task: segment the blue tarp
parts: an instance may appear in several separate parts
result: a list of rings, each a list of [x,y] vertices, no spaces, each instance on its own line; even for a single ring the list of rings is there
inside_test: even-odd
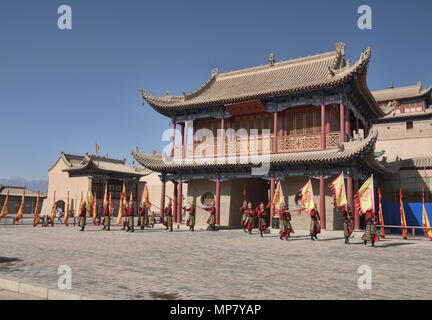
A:
[[[390,200],[382,200],[382,207],[383,213],[384,225],[401,225],[400,207],[400,203],[395,203]],[[422,217],[423,203],[404,203],[404,207],[405,215],[407,226],[422,226]],[[432,225],[432,203],[425,203],[426,210],[428,214],[429,220]],[[403,229],[395,228],[386,228],[385,232],[397,233],[401,234]],[[415,234],[424,234],[423,229],[417,229]],[[409,234],[411,231],[409,228]]]

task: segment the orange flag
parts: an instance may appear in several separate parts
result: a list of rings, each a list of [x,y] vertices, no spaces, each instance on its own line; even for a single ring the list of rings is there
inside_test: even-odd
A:
[[[40,218],[38,211],[39,203],[40,192],[38,190],[36,205],[34,215],[33,227],[35,227],[39,224]]]
[[[17,213],[16,219],[15,220],[15,224],[18,224],[19,220],[23,217],[23,212],[25,197],[25,189],[24,189],[21,202],[19,209]]]
[[[93,224],[96,226],[97,225],[96,220],[96,193],[95,191],[93,198],[93,199],[91,206],[92,212],[92,216]]]
[[[81,192],[81,196],[79,206],[77,212],[78,216],[81,211],[82,204],[83,198],[83,192]]]
[[[103,201],[102,211],[104,214],[106,206],[109,204],[108,201],[108,199],[107,182],[106,182],[104,194]]]
[[[384,225],[382,209],[381,198],[382,198],[381,195],[380,188],[378,188],[379,202],[379,212],[378,210],[379,216],[379,222],[381,226],[381,235],[380,233],[381,238],[385,239],[385,231],[383,225]]]
[[[68,227],[69,210],[70,205],[69,198],[69,190],[68,193],[67,202],[65,216],[64,224]]]
[[[55,192],[54,190],[54,195],[52,208],[51,213],[51,225],[54,226],[55,216]]]
[[[366,211],[371,210],[375,211],[374,198],[374,190],[373,175],[371,175],[371,177],[365,181],[361,188],[359,189],[354,198],[356,207],[360,215],[363,215]]]
[[[146,183],[144,190],[143,191],[141,202],[141,207],[145,207],[144,206],[148,209],[152,208],[151,207],[151,204],[149,200],[149,193],[148,188]]]
[[[402,228],[403,232],[403,239],[407,240],[407,230],[406,226],[407,226],[406,222],[405,215],[402,198],[403,198],[402,192],[400,188],[400,206],[401,222],[401,226],[406,228]]]
[[[305,214],[307,214],[313,209],[316,207],[314,200],[314,198],[311,180],[309,179],[305,186],[301,188],[299,192],[301,196],[300,200],[299,200],[301,204],[306,210],[305,209]]]
[[[424,198],[424,188],[422,188],[423,207],[422,218],[422,224],[424,228],[424,232],[427,237],[431,240],[432,240],[432,234],[430,225],[425,205]]]
[[[123,210],[123,202],[125,201],[126,195],[126,189],[125,182],[123,182],[123,186],[121,195],[119,203],[119,209],[116,224],[117,227],[120,223],[122,218]]]
[[[108,208],[109,210],[108,215],[111,216],[112,204],[111,196],[111,192],[110,191],[109,198]]]
[[[0,214],[0,221],[2,217],[7,215],[8,208],[9,194],[9,189],[4,203]]]
[[[334,208],[343,207],[347,205],[346,190],[345,192],[344,176],[343,171],[338,177],[329,184],[329,188],[330,188],[333,194],[334,202]]]

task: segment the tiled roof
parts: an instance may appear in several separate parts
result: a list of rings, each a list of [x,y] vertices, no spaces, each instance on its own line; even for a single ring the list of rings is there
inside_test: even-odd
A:
[[[6,196],[9,190],[9,195],[12,196],[21,196],[23,195],[24,187],[8,186],[4,186],[0,185],[0,195],[2,196]],[[32,190],[27,188],[25,188],[25,197],[37,197],[37,191]],[[40,198],[45,198],[48,196],[47,195],[40,193]]]
[[[377,102],[405,99],[420,97],[425,95],[429,95],[428,100],[429,102],[431,100],[430,96],[432,91],[432,86],[424,90],[420,81],[416,85],[396,88],[392,88],[383,90],[373,91],[371,92]]]
[[[385,120],[396,119],[405,118],[424,117],[431,117],[432,115],[432,109],[428,108],[430,109],[426,109],[423,111],[413,112],[399,113],[391,112],[385,116],[380,118],[379,120]]]
[[[366,139],[359,141],[355,141],[343,143],[338,149],[333,149],[321,151],[275,154],[270,155],[270,164],[274,165],[281,164],[323,163],[333,163],[350,159],[356,158],[363,152],[373,149],[377,138],[377,131],[373,130]],[[206,168],[209,167],[213,168],[220,167],[242,167],[255,166],[260,165],[252,162],[246,163],[237,157],[229,158],[223,163],[205,163],[206,159],[197,159],[191,163],[183,163],[183,161],[174,159],[171,163],[165,163],[160,155],[156,156],[150,156],[142,154],[138,152],[132,151],[134,158],[145,167],[153,171],[162,172],[173,172],[179,169]],[[269,161],[265,161],[267,157],[262,157],[265,163]]]
[[[403,168],[419,168],[432,167],[432,156],[422,156],[424,157],[419,157],[408,159],[406,159],[402,160],[400,166]]]
[[[84,170],[92,166],[96,167],[98,169],[103,171],[116,172],[120,173],[133,175],[138,176],[142,176],[148,174],[148,172],[144,171],[140,168],[133,167],[128,165],[125,160],[121,160],[95,155],[78,156],[66,154],[62,154],[66,159],[69,163],[69,167],[63,171],[71,172]]]
[[[262,98],[299,92],[308,91],[330,86],[334,86],[347,80],[368,65],[371,53],[370,48],[361,53],[360,59],[352,66],[345,66],[345,44],[337,42],[335,51],[318,55],[245,69],[237,71],[223,73],[219,74],[217,70],[214,70],[209,80],[200,88],[194,92],[180,96],[173,96],[157,97],[148,92],[141,90],[142,97],[154,108],[159,112],[166,115],[169,110],[191,109],[206,106],[212,106],[231,103],[235,103]]]

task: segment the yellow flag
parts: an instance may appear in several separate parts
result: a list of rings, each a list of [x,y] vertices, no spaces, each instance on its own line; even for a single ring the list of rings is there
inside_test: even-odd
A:
[[[9,189],[4,203],[0,214],[0,221],[2,217],[7,215],[8,208],[9,194]]]
[[[39,224],[40,218],[38,211],[39,203],[40,192],[38,190],[36,205],[35,209],[34,216],[33,226],[35,227]]]
[[[144,206],[148,209],[150,209],[151,205],[149,199],[149,193],[148,188],[146,183],[143,192],[141,202],[141,207],[145,207]]]
[[[86,208],[89,213],[90,215],[92,211],[93,198],[93,195],[91,191],[89,189],[87,194],[86,201]]]
[[[278,210],[280,210],[282,204],[285,204],[284,200],[284,196],[282,190],[281,183],[282,182],[278,181],[275,193],[273,199],[273,204],[275,208],[276,212],[275,217],[278,217]]]
[[[354,199],[355,201],[356,206],[360,215],[364,214],[367,210],[375,210],[374,203],[374,194],[373,175],[368,179],[367,179],[355,195]]]
[[[334,202],[334,208],[346,206],[347,205],[347,201],[344,180],[344,176],[343,171],[338,177],[329,184],[329,188],[330,188],[333,194]]]
[[[300,191],[301,197],[300,202],[305,209],[306,209],[305,214],[306,214],[310,211],[316,207],[315,205],[313,192],[311,180],[309,180],[304,187],[300,189]]]
[[[432,241],[432,234],[430,225],[426,209],[424,201],[424,188],[422,189],[423,199],[423,205],[422,220],[422,224],[425,229],[424,230],[426,236],[430,238]]]
[[[55,192],[54,190],[54,195],[52,208],[51,213],[51,225],[54,226],[55,216]]]
[[[99,151],[99,146],[96,142],[96,153],[100,152]]]
[[[116,224],[117,227],[120,223],[122,218],[123,208],[123,194],[122,192],[119,202],[119,207],[117,219]]]
[[[25,189],[24,189],[21,202],[19,209],[17,213],[16,219],[15,220],[15,224],[18,224],[19,220],[23,217],[23,212],[25,197]]]

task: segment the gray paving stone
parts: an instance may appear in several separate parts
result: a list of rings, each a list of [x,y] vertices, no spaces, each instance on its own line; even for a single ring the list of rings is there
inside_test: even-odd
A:
[[[432,266],[429,259],[432,251],[432,241],[421,238],[407,241],[393,235],[377,244],[377,248],[365,247],[359,238],[351,239],[352,245],[345,245],[342,235],[338,233],[326,232],[319,236],[320,240],[312,242],[305,231],[297,230],[291,240],[281,241],[277,234],[271,233],[261,238],[256,230],[251,236],[241,230],[201,231],[190,232],[183,228],[170,233],[158,226],[154,228],[127,234],[118,227],[112,227],[112,231],[102,231],[100,227],[87,226],[86,232],[79,232],[77,227],[57,226],[50,228],[20,226],[20,228],[0,228],[0,277],[10,277],[52,289],[57,289],[59,265],[69,265],[72,270],[72,288],[68,293],[84,296],[98,296],[113,299],[432,299],[432,288],[424,284],[432,283]],[[356,272],[360,265],[369,265],[372,270],[372,290],[360,290],[356,283],[361,275]]]

